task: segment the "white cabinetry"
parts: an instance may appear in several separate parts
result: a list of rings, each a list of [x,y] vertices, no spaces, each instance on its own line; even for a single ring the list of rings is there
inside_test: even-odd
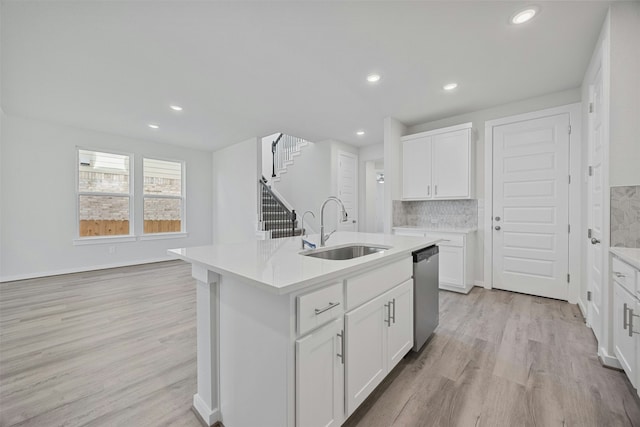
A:
[[[410,349],[413,343],[413,283],[410,279],[400,285],[345,315],[347,341],[346,342],[346,393],[347,417],[351,414],[366,398]]]
[[[295,340],[295,425],[300,427],[317,426],[338,426],[358,407],[413,346],[413,266],[411,257],[406,257],[361,274],[351,276],[305,293],[294,295],[297,331],[297,335],[305,335]],[[351,311],[344,312],[344,307]]]
[[[411,200],[431,198],[432,178],[431,159],[432,149],[430,136],[425,136],[403,141],[403,199]]]
[[[416,228],[412,228],[394,227],[394,234],[401,235],[427,237],[434,239],[441,239],[442,241],[437,244],[439,247],[439,288],[446,290],[457,292],[466,293],[470,292],[474,285],[475,270],[474,265],[475,259],[476,231],[474,230],[465,233],[443,232],[430,231]]]
[[[471,123],[402,137],[403,155],[402,175],[403,179],[403,200],[460,199],[468,199],[473,197],[473,186],[471,180],[473,169],[474,152],[471,137]]]
[[[638,372],[640,365],[640,300],[638,296],[640,273],[628,264],[614,257],[612,261],[613,295],[613,335],[614,353],[633,386],[637,389],[640,378]]]
[[[341,425],[344,415],[344,337],[343,320],[342,317],[296,341],[296,425],[308,427],[320,426],[333,427]]]

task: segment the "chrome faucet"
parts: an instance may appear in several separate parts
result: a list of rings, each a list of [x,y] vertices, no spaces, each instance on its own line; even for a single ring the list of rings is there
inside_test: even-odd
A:
[[[333,201],[339,204],[341,210],[342,222],[346,222],[348,217],[347,212],[342,201],[338,198],[334,196],[329,196],[323,203],[321,207],[321,222],[320,233],[321,239],[320,246],[325,246],[326,242],[329,238],[335,231],[335,230],[326,235],[324,233],[324,209],[329,201]]]
[[[315,214],[311,211],[308,210],[303,213],[301,220],[301,239],[302,249],[305,249],[305,246],[309,246],[311,249],[315,249],[316,245],[306,240],[305,237],[307,236],[306,231],[304,225],[304,218],[306,214],[311,214],[312,217],[315,218]]]

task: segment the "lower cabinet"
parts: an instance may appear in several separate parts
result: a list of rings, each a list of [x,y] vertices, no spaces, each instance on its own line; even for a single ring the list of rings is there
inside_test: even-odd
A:
[[[463,293],[465,290],[464,265],[464,247],[448,246],[441,244],[439,246],[439,280],[442,287],[452,287],[458,289]]]
[[[401,235],[426,237],[442,240],[437,244],[439,248],[439,288],[450,291],[465,293],[469,293],[474,285],[475,270],[474,268],[475,258],[476,232],[460,233],[430,231],[413,228],[394,227],[394,234]]]
[[[411,279],[405,282],[345,315],[346,337],[346,413],[347,417],[360,405],[409,350],[412,346],[413,340],[413,283]]]
[[[619,284],[614,282],[614,307],[613,311],[614,315],[614,352],[633,385],[636,386],[636,337],[631,328],[631,336],[629,336],[630,326],[630,315],[635,311],[637,314],[635,298],[625,289]],[[639,332],[640,334],[640,322],[635,322]]]
[[[640,377],[639,373],[640,365],[640,300],[636,294],[640,293],[640,276],[636,284],[636,276],[640,273],[631,266],[613,257],[612,267],[613,307],[612,313],[613,333],[613,349],[616,357],[634,387],[638,388]]]
[[[340,426],[344,419],[344,336],[343,319],[341,317],[296,341],[296,425],[301,427]]]

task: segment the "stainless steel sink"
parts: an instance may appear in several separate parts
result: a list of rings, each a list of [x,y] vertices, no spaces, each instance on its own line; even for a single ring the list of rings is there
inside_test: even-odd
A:
[[[392,248],[388,246],[379,246],[357,245],[348,245],[350,246],[332,247],[334,248],[324,249],[324,248],[301,252],[301,255],[331,260],[347,260],[373,254],[382,252]]]

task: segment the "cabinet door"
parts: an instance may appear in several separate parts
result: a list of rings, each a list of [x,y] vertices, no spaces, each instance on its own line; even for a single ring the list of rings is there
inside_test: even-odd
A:
[[[340,426],[344,418],[344,367],[342,359],[344,344],[343,319],[340,318],[296,341],[296,426]]]
[[[460,247],[439,246],[439,282],[452,286],[463,288],[465,287],[464,278],[464,249]]]
[[[629,309],[635,309],[635,301],[633,296],[619,284],[614,281],[613,316],[614,330],[613,337],[615,354],[631,382],[635,387],[637,382],[636,375],[636,333],[629,337],[629,323],[633,319],[634,329],[640,332],[640,318],[636,317],[632,319],[630,313]]]
[[[386,374],[386,346],[388,315],[388,311],[386,306],[387,300],[383,298],[388,294],[384,294],[345,315],[346,331],[346,393],[347,417],[357,408],[384,378]]]
[[[403,142],[403,162],[402,166],[403,176],[403,199],[422,199],[431,198],[432,193],[431,172],[431,137],[424,137],[410,140]]]
[[[470,129],[464,129],[458,131],[450,132],[433,136],[432,144],[433,166],[433,197],[437,199],[470,198]]]
[[[387,358],[388,362],[387,371],[391,371],[413,346],[413,280],[409,280],[400,285],[387,293],[387,298],[391,303],[391,320],[390,325],[386,325],[388,335],[387,344]]]

